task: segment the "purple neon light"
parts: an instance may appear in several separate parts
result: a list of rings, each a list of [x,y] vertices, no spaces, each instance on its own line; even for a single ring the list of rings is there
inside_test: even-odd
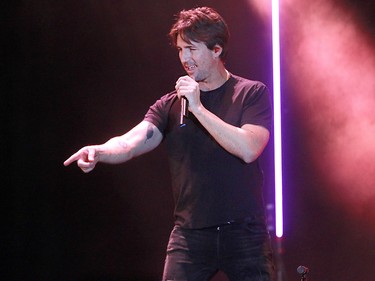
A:
[[[275,163],[274,161],[275,169],[275,218],[276,237],[283,237],[283,213],[282,190],[282,160],[281,125],[281,104],[280,69],[280,44],[279,21],[279,0],[272,0],[272,34],[273,56],[273,91],[274,113],[274,143]]]

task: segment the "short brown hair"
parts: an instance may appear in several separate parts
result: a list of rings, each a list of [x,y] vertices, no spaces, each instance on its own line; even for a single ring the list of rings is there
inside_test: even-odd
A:
[[[224,61],[227,54],[227,45],[229,37],[229,31],[227,25],[222,17],[214,9],[207,7],[199,7],[188,10],[183,10],[177,15],[177,19],[175,23],[172,27],[169,34],[172,43],[176,46],[178,34],[186,42],[191,43],[191,41],[198,42],[202,42],[212,51],[216,44],[223,48],[220,58]]]

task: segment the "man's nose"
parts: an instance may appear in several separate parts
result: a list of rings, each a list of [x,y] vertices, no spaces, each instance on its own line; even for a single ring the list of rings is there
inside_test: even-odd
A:
[[[180,58],[182,62],[186,62],[190,59],[190,55],[191,55],[189,50],[183,50],[182,49]]]

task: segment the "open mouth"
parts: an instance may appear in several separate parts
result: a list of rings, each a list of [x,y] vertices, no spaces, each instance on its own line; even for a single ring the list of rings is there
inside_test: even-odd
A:
[[[194,63],[192,62],[187,62],[183,64],[184,68],[188,71],[192,71],[198,66]]]
[[[185,69],[188,73],[192,73],[196,70],[197,66],[195,65],[185,65]]]

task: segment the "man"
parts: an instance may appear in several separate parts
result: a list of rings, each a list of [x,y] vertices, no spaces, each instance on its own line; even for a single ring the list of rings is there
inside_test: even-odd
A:
[[[63,163],[68,165],[75,161],[84,172],[90,172],[98,162],[109,163],[122,163],[152,150],[164,141],[167,147],[172,179],[172,184],[175,202],[175,226],[171,233],[167,249],[163,280],[190,280],[195,281],[208,280],[219,270],[224,271],[230,280],[271,280],[273,272],[272,257],[269,238],[265,223],[262,193],[262,172],[257,161],[268,142],[271,128],[271,109],[267,89],[262,83],[245,79],[229,73],[224,64],[229,34],[227,26],[221,16],[211,8],[203,7],[180,12],[177,20],[170,32],[170,36],[179,53],[180,61],[187,74],[177,80],[174,91],[163,96],[150,107],[142,122],[125,134],[111,139],[103,144],[83,147]],[[187,100],[188,113],[184,120],[184,126],[180,126],[181,105],[183,98]]]

